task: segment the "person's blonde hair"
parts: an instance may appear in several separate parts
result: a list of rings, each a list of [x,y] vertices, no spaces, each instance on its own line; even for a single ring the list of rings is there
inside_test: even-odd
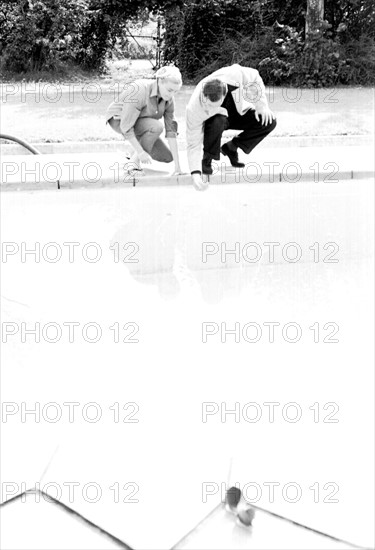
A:
[[[158,70],[155,74],[156,79],[161,79],[170,81],[176,83],[174,84],[182,85],[182,77],[180,71],[176,66],[172,65],[167,65],[158,69]]]

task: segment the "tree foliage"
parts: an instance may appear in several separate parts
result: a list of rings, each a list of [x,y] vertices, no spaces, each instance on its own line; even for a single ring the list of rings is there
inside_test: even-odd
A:
[[[258,68],[268,83],[313,86],[326,86],[338,83],[347,84],[370,84],[375,82],[375,13],[372,0],[325,0],[324,20],[309,36],[309,41],[305,36],[306,13],[307,3],[299,0],[218,0],[186,0],[183,6],[178,7],[166,15],[166,29],[164,55],[165,60],[177,62],[185,78],[195,81],[205,76],[221,66],[237,63]]]
[[[80,46],[80,35],[88,17],[88,5],[87,0],[53,0],[43,1],[21,0],[4,2],[0,3],[0,46],[4,67],[15,72],[20,72],[28,70],[54,70],[58,64],[67,60],[74,60],[79,54]]]
[[[258,68],[267,82],[294,85],[323,86],[335,83],[368,84],[375,82],[375,12],[372,0],[325,0],[324,21],[306,42],[305,31],[307,1],[293,0],[0,0],[0,40],[1,68],[16,73],[39,71],[56,71],[62,66],[71,64],[85,69],[98,71],[102,70],[107,59],[118,50],[118,44],[126,44],[126,27],[155,14],[162,15],[165,25],[163,55],[165,62],[174,62],[180,67],[185,79],[196,81],[221,66],[236,62]]]
[[[0,0],[0,51],[3,69],[19,73],[40,70],[55,71],[61,64],[68,63],[76,64],[85,69],[99,70],[103,68],[106,58],[110,57],[115,48],[117,40],[124,37],[126,25],[148,15],[151,11],[170,10],[173,3],[169,0]]]

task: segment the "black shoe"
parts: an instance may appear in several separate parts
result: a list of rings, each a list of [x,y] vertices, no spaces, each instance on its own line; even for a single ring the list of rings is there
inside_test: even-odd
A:
[[[212,160],[211,158],[203,158],[202,163],[202,173],[206,175],[212,175],[213,173],[212,164],[211,166]]]
[[[238,159],[238,155],[237,151],[234,151],[230,149],[227,143],[224,143],[220,150],[224,155],[228,157],[232,166],[239,168],[244,168],[245,164],[241,162],[240,163]]]

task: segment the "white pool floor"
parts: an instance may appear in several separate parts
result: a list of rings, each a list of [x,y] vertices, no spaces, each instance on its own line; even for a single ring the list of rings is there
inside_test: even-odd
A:
[[[55,192],[7,193],[2,196],[2,241],[9,244],[7,262],[2,257],[2,329],[6,322],[7,339],[2,346],[2,449],[2,501],[36,485],[134,549],[171,549],[222,501],[223,490],[229,483],[252,487],[248,495],[256,504],[328,534],[365,547],[373,545],[373,370],[372,339],[373,335],[372,182],[360,182],[357,187],[343,182],[341,186],[265,187],[217,189],[204,197],[187,189],[100,190],[69,192],[57,196]],[[26,526],[22,535],[36,531],[40,515],[65,536],[53,546],[41,535],[39,548],[70,548],[69,533],[82,537],[82,548],[100,548],[100,537],[85,525],[75,521],[70,528],[60,512],[29,500],[20,513],[17,500],[3,507],[2,547],[13,549],[18,540],[11,532],[18,520]],[[287,548],[288,534],[269,537],[285,528],[260,520],[250,536],[219,509],[203,537],[180,548],[219,548],[214,532],[232,548]],[[255,264],[229,256],[226,263],[213,254],[201,262],[202,243],[266,243],[299,243],[304,255],[300,262],[268,262],[265,256]],[[22,255],[22,246],[59,244],[64,256],[55,263]],[[115,242],[138,244],[138,262],[125,264],[115,260]],[[86,261],[81,254],[86,243],[95,243],[102,254],[97,262]],[[336,249],[323,248],[328,243],[338,243],[337,264],[321,261]],[[65,254],[67,242],[76,243],[74,262]],[[39,323],[41,342],[25,331]],[[74,342],[69,342],[68,324],[75,323]],[[61,339],[52,344],[54,331],[61,328]],[[274,422],[269,421],[270,402],[275,406]],[[275,327],[274,342],[269,341],[270,323]],[[41,411],[39,419],[26,411],[33,408]],[[90,341],[99,326],[100,337],[96,343]],[[319,243],[319,262],[311,261]],[[268,489],[273,482],[276,491],[272,500]],[[263,489],[255,502],[254,489]],[[300,339],[292,343],[296,333],[300,329]],[[293,422],[295,412],[302,417]]]

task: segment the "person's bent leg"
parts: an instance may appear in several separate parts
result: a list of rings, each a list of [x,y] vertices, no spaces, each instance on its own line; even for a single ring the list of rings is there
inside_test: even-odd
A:
[[[122,134],[120,126],[121,121],[119,120],[121,119],[116,119],[112,117],[112,118],[108,120],[108,123],[112,129],[113,130],[117,133]]]
[[[155,160],[161,162],[169,163],[173,161],[173,156],[169,148],[162,139],[158,138],[155,142],[153,147],[150,153],[151,157]]]
[[[275,119],[270,123],[266,125],[262,125],[261,118],[259,122],[255,117],[255,111],[250,110],[244,115],[237,118],[230,126],[230,128],[243,130],[239,135],[232,139],[232,143],[235,148],[239,147],[241,149],[247,154],[248,154],[266,137],[274,130],[277,124],[276,119]]]
[[[163,131],[163,125],[160,120],[151,118],[144,117],[138,119],[134,127],[134,132],[137,139],[144,150],[155,160],[161,162],[172,162],[173,158],[172,154],[168,147],[159,137]]]
[[[204,157],[208,159],[220,160],[220,148],[222,135],[225,130],[229,127],[228,117],[218,114],[206,120],[204,124],[204,136],[203,143]]]
[[[210,175],[213,173],[212,164],[212,160],[220,160],[220,148],[222,135],[224,131],[228,126],[228,117],[218,114],[211,117],[205,121],[204,126],[203,152],[202,169],[202,174]]]

